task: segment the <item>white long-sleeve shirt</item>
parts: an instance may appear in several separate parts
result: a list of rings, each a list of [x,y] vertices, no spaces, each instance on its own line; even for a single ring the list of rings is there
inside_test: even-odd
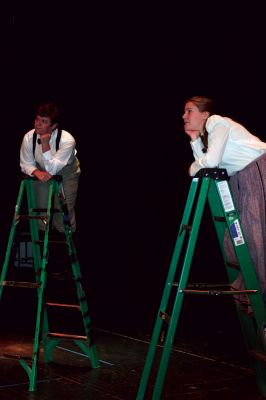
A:
[[[20,150],[20,164],[22,172],[31,176],[33,171],[40,166],[44,170],[48,172],[52,175],[55,175],[65,166],[72,163],[76,154],[75,144],[76,145],[74,137],[69,132],[62,130],[58,151],[56,151],[56,140],[58,129],[53,130],[49,143],[50,145],[50,150],[46,152],[42,153],[42,146],[38,144],[39,134],[37,137],[35,151],[35,156],[33,153],[33,138],[34,128],[24,135]]]
[[[252,134],[242,125],[227,117],[223,117],[218,115],[213,115],[208,118],[206,125],[206,129],[208,133],[208,151],[204,154],[202,150],[203,146],[200,137],[195,140],[190,142],[195,160],[191,165],[189,173],[193,177],[201,168],[225,168],[229,176],[233,176],[236,172],[241,170],[251,162],[266,152],[266,143],[262,141],[257,137]]]

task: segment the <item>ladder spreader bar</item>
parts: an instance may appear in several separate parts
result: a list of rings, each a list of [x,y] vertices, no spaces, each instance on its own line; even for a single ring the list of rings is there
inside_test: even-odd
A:
[[[194,294],[213,295],[217,296],[220,295],[227,295],[246,294],[255,294],[259,291],[257,290],[238,290],[234,291],[210,290],[202,290],[184,289],[180,289],[179,292],[186,294]]]

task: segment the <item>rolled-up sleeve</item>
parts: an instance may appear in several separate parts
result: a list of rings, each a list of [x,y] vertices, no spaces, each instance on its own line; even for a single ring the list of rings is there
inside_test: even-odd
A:
[[[75,153],[75,139],[71,135],[64,132],[64,136],[62,135],[59,148],[54,154],[52,150],[42,153],[43,161],[46,171],[52,175],[56,175],[61,169],[67,165],[71,157],[73,157]]]
[[[74,138],[68,131],[63,131],[61,136],[59,146],[59,148],[56,152],[56,134],[54,134],[50,140],[50,150],[43,153],[41,149],[41,145],[37,145],[33,155],[33,136],[34,130],[27,132],[22,141],[20,152],[20,164],[22,172],[23,172],[31,176],[33,171],[37,168],[42,169],[48,172],[52,175],[58,174],[67,164],[72,162],[76,153],[75,147],[76,143]]]
[[[23,138],[22,143],[20,149],[20,163],[21,171],[26,174],[30,176],[31,176],[33,171],[37,168],[35,159],[33,155],[33,143],[32,145],[33,139],[33,134],[34,130],[32,130],[27,133]]]

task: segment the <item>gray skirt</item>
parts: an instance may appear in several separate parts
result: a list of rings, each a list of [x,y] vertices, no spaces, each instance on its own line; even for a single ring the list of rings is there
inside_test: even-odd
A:
[[[260,286],[265,298],[266,298],[266,153],[252,162],[242,170],[237,173],[230,178],[229,182],[236,208],[238,212],[246,241],[257,276]],[[228,261],[237,262],[236,258],[231,240],[227,231],[224,242],[225,251]],[[237,278],[232,284],[232,288],[236,290],[245,288],[242,274],[239,274]],[[240,301],[249,301],[243,295]]]

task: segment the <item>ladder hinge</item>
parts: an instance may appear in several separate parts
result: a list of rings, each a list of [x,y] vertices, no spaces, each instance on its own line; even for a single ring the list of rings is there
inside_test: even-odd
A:
[[[162,311],[160,311],[160,316],[162,320],[164,320],[168,325],[170,322],[170,318],[171,320],[170,316],[166,313]]]
[[[184,224],[182,224],[182,228],[180,232],[180,235],[183,231],[190,232],[191,230],[191,226]]]
[[[199,170],[195,176],[198,177],[206,177],[211,178],[217,180],[229,180],[229,177],[226,169],[216,168],[203,168]]]

